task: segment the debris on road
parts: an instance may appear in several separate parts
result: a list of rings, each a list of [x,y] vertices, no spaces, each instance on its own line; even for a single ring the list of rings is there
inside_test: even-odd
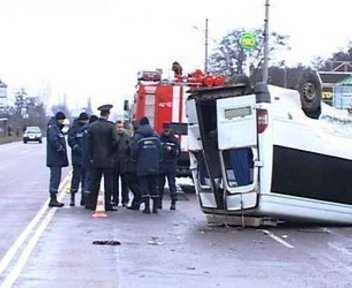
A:
[[[159,238],[154,236],[150,238],[152,238],[152,240],[149,240],[148,243],[150,245],[154,245],[159,246],[164,244],[163,242],[159,241]]]
[[[113,240],[96,240],[98,241],[93,241],[92,244],[95,245],[102,245],[113,246],[117,246],[121,245],[121,242]]]

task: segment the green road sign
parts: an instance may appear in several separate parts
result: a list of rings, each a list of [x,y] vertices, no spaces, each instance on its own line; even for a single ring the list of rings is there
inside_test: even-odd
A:
[[[257,42],[256,36],[252,33],[243,33],[240,39],[240,44],[241,48],[247,51],[251,51],[255,49],[256,48]]]

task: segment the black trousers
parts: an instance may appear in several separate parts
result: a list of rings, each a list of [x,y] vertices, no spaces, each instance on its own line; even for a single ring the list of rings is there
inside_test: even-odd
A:
[[[121,169],[117,168],[115,170],[114,168],[113,185],[113,195],[112,193],[113,199],[111,200],[117,204],[119,203],[119,184],[121,178],[121,188],[122,204],[126,204],[126,206],[129,202],[129,192],[128,185],[126,177],[126,175],[121,173]]]
[[[50,179],[49,188],[49,192],[52,196],[54,194],[56,195],[58,193],[59,187],[61,180],[62,171],[62,167],[50,167]]]
[[[176,201],[177,200],[176,187],[176,167],[165,167],[160,175],[159,180],[159,193],[161,201],[163,199],[164,191],[164,187],[167,179],[169,187],[170,195],[170,197],[172,201]]]
[[[79,165],[73,165],[73,172],[71,182],[71,194],[74,194],[78,192],[79,188],[80,184],[81,185],[81,189],[82,197],[86,186],[86,170],[83,166]]]
[[[138,183],[139,183],[142,194],[142,200],[149,199],[147,198],[159,199],[158,182],[157,184],[159,175],[148,175],[144,176],[139,176],[138,179]]]
[[[141,201],[141,192],[140,187],[138,182],[138,178],[136,174],[130,173],[126,173],[128,174],[125,174],[126,179],[128,188],[130,189],[133,195],[133,198],[131,206],[133,208],[139,208]]]
[[[107,209],[111,208],[111,200],[113,181],[113,169],[107,168],[91,168],[89,174],[90,172],[90,176],[89,183],[90,181],[89,201],[88,208],[90,208],[95,209],[97,202],[102,176],[104,176],[104,187],[105,209]]]

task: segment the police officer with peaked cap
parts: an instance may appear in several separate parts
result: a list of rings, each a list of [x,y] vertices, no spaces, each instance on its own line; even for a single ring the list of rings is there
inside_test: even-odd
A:
[[[117,210],[111,206],[111,199],[113,183],[114,160],[113,157],[117,144],[116,145],[114,124],[107,119],[109,119],[110,111],[113,106],[109,104],[98,107],[100,114],[100,118],[89,126],[87,142],[88,146],[89,160],[91,164],[90,179],[90,208],[94,209],[96,206],[102,176],[104,176],[105,199],[105,207],[106,211],[115,211]]]

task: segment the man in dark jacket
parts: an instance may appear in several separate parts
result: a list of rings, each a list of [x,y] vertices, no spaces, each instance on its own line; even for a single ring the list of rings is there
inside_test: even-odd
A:
[[[90,202],[92,202],[90,199],[91,177],[91,169],[92,171],[91,163],[89,159],[88,144],[88,130],[91,124],[99,119],[96,115],[91,115],[87,124],[85,124],[82,128],[83,135],[82,144],[82,165],[85,172],[85,174],[83,186],[85,203],[86,208],[88,209],[93,206]]]
[[[160,160],[161,162],[161,145],[159,137],[154,132],[152,128],[150,127],[148,118],[144,117],[140,120],[140,125],[135,135],[135,140],[133,152],[134,157],[136,160],[136,167],[138,180],[142,193],[142,199],[146,205],[143,213],[150,214],[150,198],[153,198],[153,213],[157,213],[159,197],[157,185],[158,179]]]
[[[128,153],[130,137],[124,127],[123,123],[120,121],[118,121],[115,126],[116,130],[116,137],[117,147],[114,158],[115,162],[114,176],[113,197],[113,202],[117,207],[119,203],[119,183],[121,177],[121,186],[122,206],[125,207],[128,205],[129,199],[129,192],[126,177],[126,168]]]
[[[162,209],[162,201],[164,193],[165,179],[166,177],[168,182],[171,200],[170,210],[176,210],[176,203],[177,199],[176,194],[176,173],[177,159],[180,154],[180,147],[178,139],[174,135],[173,131],[169,127],[169,126],[166,122],[164,125],[164,130],[160,138],[161,143],[162,147],[163,159],[161,164],[159,184],[159,191],[160,197],[159,208]]]
[[[73,172],[72,176],[71,185],[71,197],[70,206],[75,206],[75,195],[78,191],[81,182],[81,201],[80,203],[82,207],[85,203],[84,202],[84,192],[85,172],[84,167],[82,161],[83,139],[84,133],[84,127],[87,123],[89,119],[88,114],[83,111],[79,116],[73,123],[72,127],[68,130],[68,143],[71,148]]]
[[[138,123],[134,121],[133,126],[133,133],[134,135],[130,137],[128,148],[126,152],[127,153],[125,175],[128,187],[132,193],[133,195],[133,199],[131,204],[132,205],[128,207],[128,209],[135,210],[139,210],[141,202],[141,190],[138,181],[136,166],[136,161],[132,156],[132,152],[133,146],[135,142],[135,132],[137,131],[138,127]]]
[[[112,190],[113,184],[114,152],[116,148],[116,145],[114,124],[108,120],[110,113],[110,109],[114,106],[110,105],[103,105],[97,109],[101,112],[101,116],[98,120],[91,124],[88,130],[88,148],[89,158],[92,167],[91,172],[91,199],[90,208],[95,209],[99,192],[102,176],[104,176],[105,200],[105,207],[106,211],[116,211],[116,209],[112,207],[111,202]]]
[[[50,184],[49,188],[50,198],[49,207],[61,207],[65,205],[57,200],[57,195],[61,178],[62,171],[62,167],[67,167],[68,163],[66,143],[65,137],[61,130],[64,126],[65,114],[62,112],[57,112],[55,116],[49,120],[47,130],[47,165],[50,169]]]

